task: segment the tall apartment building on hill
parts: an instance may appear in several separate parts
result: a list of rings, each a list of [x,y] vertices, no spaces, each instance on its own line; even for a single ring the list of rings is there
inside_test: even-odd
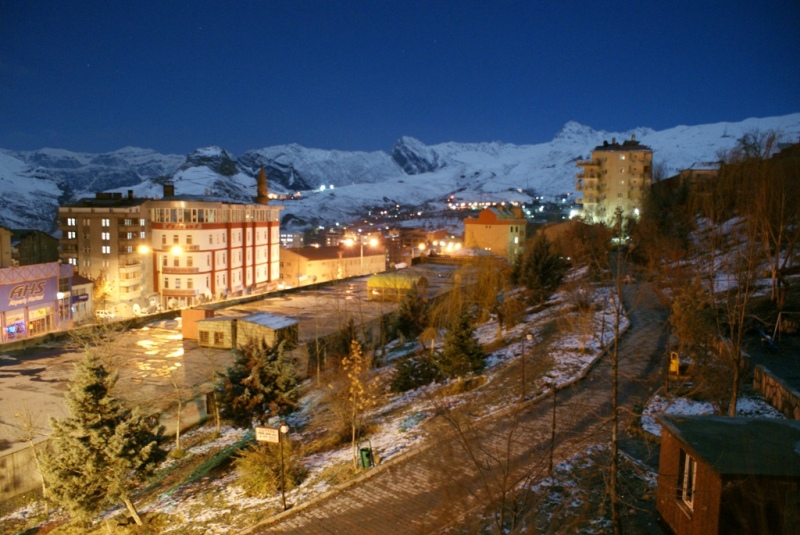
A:
[[[215,200],[193,195],[175,195],[174,186],[164,185],[164,196],[159,199],[136,198],[132,193],[97,193],[95,198],[88,198],[59,208],[59,224],[61,231],[61,260],[74,266],[78,273],[100,282],[99,294],[94,297],[101,307],[111,309],[119,316],[126,317],[159,307],[174,308],[199,304],[212,299],[264,290],[276,285],[280,275],[279,260],[279,215],[282,207],[269,205],[264,170],[258,178],[258,193],[254,203],[238,203]]]
[[[583,195],[577,198],[577,202],[583,206],[583,215],[590,222],[612,223],[618,208],[622,210],[623,216],[638,216],[645,192],[650,187],[652,180],[652,149],[639,143],[633,135],[630,139],[618,144],[613,137],[611,143],[605,142],[592,151],[591,160],[580,160],[575,164],[582,169],[577,175],[576,190]]]

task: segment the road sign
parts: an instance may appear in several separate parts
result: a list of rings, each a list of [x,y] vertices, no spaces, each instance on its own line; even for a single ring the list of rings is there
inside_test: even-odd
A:
[[[262,442],[280,443],[279,429],[267,427],[259,426],[255,428],[255,437],[257,441]]]

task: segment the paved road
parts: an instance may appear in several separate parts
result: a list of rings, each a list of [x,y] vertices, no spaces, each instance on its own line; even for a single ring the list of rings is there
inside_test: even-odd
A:
[[[513,488],[517,483],[546,474],[550,440],[551,408],[546,397],[542,402],[529,404],[521,410],[475,422],[460,421],[460,430],[428,448],[390,462],[371,471],[367,476],[312,502],[297,507],[254,528],[252,534],[282,533],[327,534],[425,534],[436,533],[479,511],[481,504],[502,494],[501,489]],[[645,400],[652,386],[652,375],[659,371],[664,353],[667,335],[663,325],[668,315],[647,285],[625,286],[625,302],[631,324],[620,344],[620,404],[629,406],[636,400]],[[610,413],[611,372],[610,359],[604,356],[584,380],[558,393],[558,429],[555,463],[593,444],[609,442],[611,433],[608,417]]]

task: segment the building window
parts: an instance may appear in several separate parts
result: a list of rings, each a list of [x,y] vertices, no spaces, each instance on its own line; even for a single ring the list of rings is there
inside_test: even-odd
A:
[[[68,263],[74,266],[76,266],[78,265],[77,258],[72,257],[68,259]]]
[[[213,235],[209,234],[209,244],[212,245],[213,245]]]
[[[109,241],[110,239],[110,232],[102,232],[101,235],[101,239],[104,241]]]
[[[132,240],[134,238],[134,234],[130,232],[127,233],[127,238],[128,240]]]
[[[161,243],[162,241],[162,246],[165,246],[166,244],[167,238],[165,234],[162,234],[161,239],[162,237]]]
[[[173,244],[179,244],[179,235],[173,235]]]
[[[209,338],[209,332],[207,331],[199,331],[199,342],[204,344],[208,344]]]
[[[102,220],[101,218],[101,226],[104,227],[110,227],[110,219],[103,218]]]
[[[67,233],[67,239],[73,240],[71,239],[76,239],[76,232],[72,231],[71,231]]]
[[[111,247],[108,245],[103,245],[101,248],[102,255],[103,254],[110,254],[111,252]]]
[[[193,258],[190,256],[189,255],[186,259],[186,263],[187,267],[193,267]]]
[[[187,279],[187,289],[193,289],[193,280],[194,279],[191,278]]]
[[[168,259],[167,255],[164,255],[162,258],[162,265],[163,267],[167,267],[168,263]]]
[[[214,335],[214,345],[222,345],[224,342],[224,334],[221,332],[215,332]]]
[[[142,231],[141,233],[140,231],[140,239],[146,239],[146,232]]]
[[[173,260],[173,265],[174,267],[178,267],[180,266],[179,257],[175,256]]]
[[[91,220],[89,218],[85,218],[84,220],[83,218],[83,226],[87,226],[87,227],[91,225]]]
[[[175,287],[176,289],[180,289],[181,287],[181,280],[180,278],[176,278],[175,283]]]
[[[169,288],[169,279],[170,278],[166,277],[164,279],[164,287],[165,289]]]
[[[678,482],[677,491],[678,497],[691,511],[693,508],[693,500],[695,492],[696,474],[697,465],[695,460],[686,451],[680,450],[680,461]]]
[[[131,219],[125,219],[124,222],[124,226],[131,226],[133,224]]]
[[[139,223],[142,227],[146,226],[146,220],[144,219],[139,219]]]
[[[190,234],[186,236],[186,244],[188,245],[192,245],[192,240],[193,242],[192,235]]]
[[[67,221],[67,226],[76,226],[76,218],[68,218]]]

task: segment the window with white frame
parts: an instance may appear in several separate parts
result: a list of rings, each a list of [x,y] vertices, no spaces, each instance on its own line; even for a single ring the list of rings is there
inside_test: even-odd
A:
[[[695,493],[695,489],[697,465],[695,459],[685,451],[680,449],[680,461],[678,482],[677,489],[677,496],[691,511],[693,508],[693,501]]]
[[[110,219],[104,218],[102,219],[101,220],[101,226],[104,227],[110,227]]]
[[[101,239],[104,241],[109,241],[110,239],[110,232],[102,232],[101,235]]]
[[[110,254],[111,252],[111,247],[108,245],[103,245],[101,248],[102,255],[103,254]]]
[[[71,239],[76,239],[77,233],[73,231],[69,231],[71,232],[67,232],[67,239],[73,240]]]
[[[76,218],[67,218],[67,226],[76,226]]]

